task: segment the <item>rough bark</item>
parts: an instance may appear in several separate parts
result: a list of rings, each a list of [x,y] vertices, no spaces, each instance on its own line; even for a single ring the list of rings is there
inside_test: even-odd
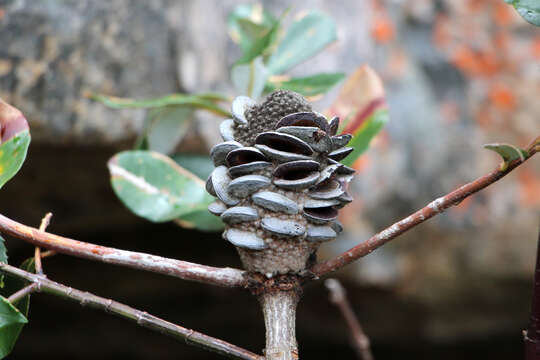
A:
[[[295,334],[296,316],[296,309],[299,298],[299,293],[297,289],[284,291],[280,290],[263,293],[259,297],[264,316],[266,331],[266,338],[265,359],[270,360],[294,360],[298,359],[298,348]]]

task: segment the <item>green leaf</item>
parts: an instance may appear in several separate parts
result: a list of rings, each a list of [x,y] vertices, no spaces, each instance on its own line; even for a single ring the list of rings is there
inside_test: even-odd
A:
[[[345,131],[345,133],[351,133],[353,137],[348,145],[354,147],[354,151],[341,162],[350,167],[358,157],[368,149],[371,141],[382,129],[389,119],[388,110],[384,107],[380,107],[376,109],[362,121],[359,127],[356,131],[352,132]]]
[[[23,327],[28,321],[24,315],[4,297],[0,295],[0,358],[5,358],[12,350]]]
[[[109,160],[108,165],[111,176],[111,183],[116,194],[127,207],[136,214],[151,221],[158,222],[169,221],[207,208],[212,199],[206,192],[204,181],[178,165],[171,159],[161,154],[150,151],[126,151],[118,154]]]
[[[514,6],[518,13],[528,22],[536,26],[540,26],[540,1],[536,0],[505,0],[505,2]]]
[[[261,57],[257,57],[248,64],[243,64],[234,66],[231,71],[231,79],[238,93],[242,95],[246,95],[255,99],[259,98],[263,91],[268,74],[265,66]]]
[[[0,236],[0,262],[4,263],[8,263],[7,250],[5,246],[5,241],[1,235]]]
[[[13,277],[7,277],[4,288],[1,289],[0,312],[0,358],[3,358],[9,354],[13,347],[22,329],[23,325],[28,322],[26,318],[28,314],[30,302],[30,295],[26,296],[11,304],[7,300],[4,296],[8,296],[20,290],[25,286],[30,285],[28,281]],[[20,268],[26,271],[35,273],[34,258],[29,258],[22,263]]]
[[[137,142],[136,148],[140,148],[141,144],[145,144],[148,149],[165,154],[171,153],[184,137],[192,122],[194,109],[190,106],[176,105],[172,105],[161,108],[155,108],[149,109],[145,121],[142,132]]]
[[[288,79],[283,81],[270,79],[266,84],[265,91],[269,92],[280,89],[284,89],[294,91],[305,96],[312,96],[326,93],[327,92],[338,83],[344,79],[345,75],[344,73],[325,73],[311,76]]]
[[[503,161],[501,164],[500,170],[503,171],[507,168],[509,163],[516,160],[524,161],[529,155],[527,151],[510,144],[496,143],[492,144],[485,144],[484,148],[494,151],[502,157]]]
[[[245,54],[253,51],[254,44],[267,35],[275,25],[277,21],[271,14],[264,10],[261,4],[246,4],[235,7],[234,9],[229,15],[227,21],[228,31],[233,41],[239,44]]]
[[[203,99],[208,100],[215,102],[229,102],[232,100],[229,96],[219,93],[212,92],[209,92],[205,93],[201,93],[197,94],[198,97]]]
[[[28,130],[25,130],[15,135],[5,142],[0,144],[0,188],[18,172],[22,165],[26,157],[28,148],[30,143],[30,134]]]
[[[215,104],[214,100],[209,99],[214,99],[215,94],[190,95],[182,94],[173,94],[157,98],[149,99],[143,99],[139,100],[127,98],[122,98],[97,94],[89,94],[90,98],[112,108],[118,109],[131,108],[158,108],[170,105],[187,105],[197,109],[203,109],[221,116],[231,117],[230,112]]]
[[[180,153],[172,156],[173,160],[182,167],[191,172],[197,176],[202,179],[207,179],[213,170],[214,166],[213,162],[208,155],[192,154]]]
[[[273,25],[260,33],[260,35],[248,43],[248,45],[244,48],[243,55],[240,59],[236,61],[235,65],[236,65],[249,63],[260,55],[265,61],[276,48],[276,43],[281,27],[282,21],[288,13],[290,9],[286,9],[278,20],[274,21]]]
[[[531,142],[528,147],[528,151],[532,151],[533,149],[538,148],[536,151],[540,151],[540,136],[539,136]]]
[[[271,45],[275,42],[280,25],[279,21],[263,35],[250,44],[250,46],[245,50],[243,55],[240,59],[236,61],[235,65],[250,63],[251,61],[259,56],[266,56]]]
[[[269,60],[267,65],[270,75],[280,74],[313,56],[337,38],[335,22],[329,17],[316,11],[312,11],[292,24],[288,29],[286,34]]]

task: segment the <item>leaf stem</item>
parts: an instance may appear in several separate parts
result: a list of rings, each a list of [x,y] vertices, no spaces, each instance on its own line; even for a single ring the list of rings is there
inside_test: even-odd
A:
[[[42,259],[41,250],[39,246],[36,246],[34,255],[35,269],[37,274],[43,274],[43,269],[41,259]],[[40,224],[39,231],[40,231],[44,232],[50,223],[50,220],[52,216],[52,212],[48,212],[42,219]]]
[[[28,291],[38,289],[39,291],[61,297],[65,299],[77,301],[82,305],[91,307],[106,311],[125,319],[135,322],[139,325],[170,336],[178,340],[184,341],[188,344],[198,346],[221,354],[232,358],[252,360],[261,360],[262,357],[249,351],[224,341],[193,330],[188,329],[164,320],[140,310],[135,309],[121,303],[63,285],[38,275],[30,273],[4,263],[0,263],[0,271],[4,272],[13,276],[32,282],[32,285],[26,287],[9,298],[10,300],[24,290]]]
[[[329,291],[330,295],[329,297],[331,302],[338,308],[351,332],[351,337],[359,359],[364,360],[373,360],[373,356],[371,352],[369,339],[362,328],[360,323],[355,315],[351,305],[347,298],[345,289],[337,279],[326,279],[325,285]]]

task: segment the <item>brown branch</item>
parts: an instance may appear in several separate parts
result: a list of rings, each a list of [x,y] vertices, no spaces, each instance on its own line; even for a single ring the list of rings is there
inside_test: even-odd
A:
[[[296,310],[299,299],[299,292],[294,288],[288,291],[266,291],[259,295],[259,301],[263,311],[266,333],[266,345],[264,350],[265,360],[298,360],[298,346],[296,338]]]
[[[60,236],[40,231],[34,228],[16,222],[0,214],[0,232],[26,241],[36,246],[53,250],[57,252],[82,258],[158,273],[188,280],[226,287],[242,287],[246,285],[245,272],[234,268],[219,268],[142,253],[111,248],[83,242]]]
[[[36,246],[34,255],[35,269],[37,274],[43,274],[42,262],[41,261],[42,257],[41,254],[41,250],[39,246]],[[50,220],[52,216],[52,212],[51,214],[50,212],[45,215],[41,221],[40,225],[39,230],[40,231],[44,232],[50,223]]]
[[[52,250],[47,250],[49,251],[42,252],[41,255],[41,259],[42,259],[53,256],[57,254],[56,252]]]
[[[372,252],[386,243],[423,222],[436,215],[441,213],[451,206],[457,205],[466,198],[492,184],[502,178],[535,154],[540,149],[540,137],[528,148],[528,155],[523,161],[519,160],[515,160],[508,165],[504,171],[499,168],[467,184],[466,184],[446,195],[438,198],[431,202],[423,208],[380,232],[370,238],[366,241],[331,259],[313,266],[311,270],[315,276],[322,276],[341,268]]]
[[[185,328],[115,301],[101,297],[85,292],[71,288],[48,279],[46,277],[30,273],[4,263],[0,263],[0,271],[4,272],[13,276],[32,282],[32,286],[36,286],[37,291],[47,293],[67,299],[76,301],[84,306],[88,306],[109,312],[125,319],[135,322],[139,325],[162,333],[183,341],[189,344],[195,345],[221,354],[232,358],[252,360],[263,360],[262,356],[253,353],[239,347],[196,331]]]
[[[363,330],[346,296],[346,291],[337,279],[326,279],[325,284],[330,293],[330,301],[338,307],[351,332],[351,337],[359,359],[364,360],[373,360],[373,356],[370,349],[370,343],[369,339]]]
[[[25,287],[24,287],[10,296],[7,300],[11,303],[13,303],[25,297],[33,292],[38,291],[39,291],[39,285],[35,283],[33,283],[29,285]]]

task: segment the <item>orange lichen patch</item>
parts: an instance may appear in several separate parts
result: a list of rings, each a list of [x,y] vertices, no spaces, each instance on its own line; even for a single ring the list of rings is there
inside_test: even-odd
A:
[[[438,15],[435,20],[434,28],[432,36],[432,40],[435,45],[440,48],[446,46],[450,41],[450,33],[448,28],[449,20],[447,16],[443,15]]]
[[[531,44],[531,53],[534,58],[538,60],[540,60],[540,36],[534,39]]]
[[[498,26],[505,26],[511,24],[513,20],[513,10],[511,6],[504,3],[501,1],[494,4],[492,11],[492,15],[495,22]]]
[[[394,39],[395,32],[394,27],[390,20],[387,16],[377,16],[374,21],[371,28],[371,34],[375,41],[382,44],[387,43]]]
[[[490,51],[474,51],[470,48],[466,46],[460,46],[452,55],[452,63],[462,71],[471,76],[490,76],[495,74],[501,69],[501,65],[498,61],[495,53]]]
[[[500,84],[496,84],[489,90],[488,97],[492,105],[501,110],[511,110],[515,108],[516,104],[516,98],[509,88],[504,85]]]
[[[477,68],[478,66],[476,57],[473,51],[469,48],[465,46],[462,46],[455,51],[452,56],[452,63],[461,70],[468,73],[473,73],[477,72]]]
[[[509,33],[508,33],[504,31],[499,31],[494,35],[493,39],[493,43],[495,47],[499,50],[503,51],[507,49],[511,43],[511,39],[510,38]]]
[[[490,0],[468,0],[470,1],[466,1],[467,6],[469,11],[472,12],[474,12],[484,10],[489,1]]]
[[[501,64],[498,60],[497,54],[493,51],[483,51],[478,54],[478,75],[489,76],[493,75],[497,73],[501,70]]]
[[[518,180],[521,186],[520,191],[520,203],[527,206],[540,206],[540,178],[529,168],[527,167],[518,172]]]

